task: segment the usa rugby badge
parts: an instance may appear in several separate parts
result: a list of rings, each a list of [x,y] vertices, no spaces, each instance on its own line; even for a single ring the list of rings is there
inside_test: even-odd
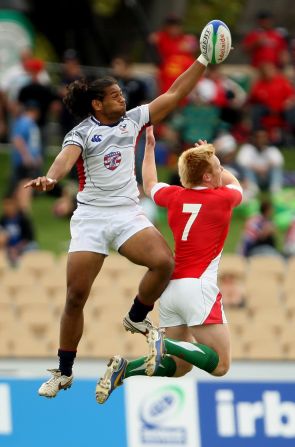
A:
[[[112,152],[104,156],[104,166],[108,169],[112,171],[114,170],[120,165],[121,161],[121,154],[118,150],[117,152]]]

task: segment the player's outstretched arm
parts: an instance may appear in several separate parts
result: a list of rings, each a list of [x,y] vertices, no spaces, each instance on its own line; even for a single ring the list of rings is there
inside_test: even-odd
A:
[[[38,191],[49,191],[53,189],[57,182],[66,176],[70,171],[78,159],[81,153],[81,147],[74,145],[68,145],[58,154],[48,171],[46,176],[41,176],[31,180],[24,187],[26,188],[31,187]]]
[[[177,78],[168,91],[151,102],[149,106],[152,125],[159,122],[175,109],[181,100],[188,95],[202,76],[209,62],[214,64],[223,62],[227,57],[231,49],[231,34],[226,24],[219,20],[212,20],[203,28],[200,38],[200,46],[201,54],[195,62],[183,73]]]
[[[146,140],[144,157],[142,166],[142,170],[143,186],[145,194],[150,197],[151,195],[151,191],[153,187],[158,181],[156,166],[155,159],[155,139],[153,131],[153,126],[149,126],[146,130]]]
[[[198,59],[183,73],[179,76],[166,93],[163,94],[158,97],[149,104],[150,115],[152,124],[158,123],[174,110],[175,110],[179,102],[189,94],[192,90],[205,71],[206,67],[208,63],[204,57],[201,54]]]

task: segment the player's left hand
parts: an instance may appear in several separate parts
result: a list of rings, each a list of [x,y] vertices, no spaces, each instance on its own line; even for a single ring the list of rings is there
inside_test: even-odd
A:
[[[207,141],[208,140],[205,140],[199,139],[198,142],[195,143],[195,147],[200,147],[202,145],[208,144]]]

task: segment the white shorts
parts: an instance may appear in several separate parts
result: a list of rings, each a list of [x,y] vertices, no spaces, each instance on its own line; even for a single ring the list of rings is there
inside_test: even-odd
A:
[[[185,278],[179,279],[171,280],[167,287],[160,298],[160,327],[172,327],[182,325],[190,326],[212,324],[222,324],[227,322],[223,309],[222,300],[222,296],[215,282],[199,278]]]
[[[153,225],[145,216],[141,207],[137,205],[133,206],[99,207],[84,205],[79,205],[72,216],[70,224],[71,238],[69,252],[85,251],[89,251],[107,255],[109,254],[109,249],[112,248],[118,251],[122,244],[132,236],[138,232]]]

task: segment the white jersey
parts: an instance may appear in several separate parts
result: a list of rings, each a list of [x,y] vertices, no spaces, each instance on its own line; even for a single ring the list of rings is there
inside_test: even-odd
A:
[[[139,194],[135,174],[135,158],[134,154],[136,142],[140,133],[149,123],[149,108],[147,104],[130,110],[116,123],[112,125],[104,125],[91,115],[85,119],[65,136],[62,147],[75,144],[81,148],[81,155],[77,162],[77,166],[79,181],[79,191],[77,195],[78,203],[100,206],[132,205],[139,202]]]

